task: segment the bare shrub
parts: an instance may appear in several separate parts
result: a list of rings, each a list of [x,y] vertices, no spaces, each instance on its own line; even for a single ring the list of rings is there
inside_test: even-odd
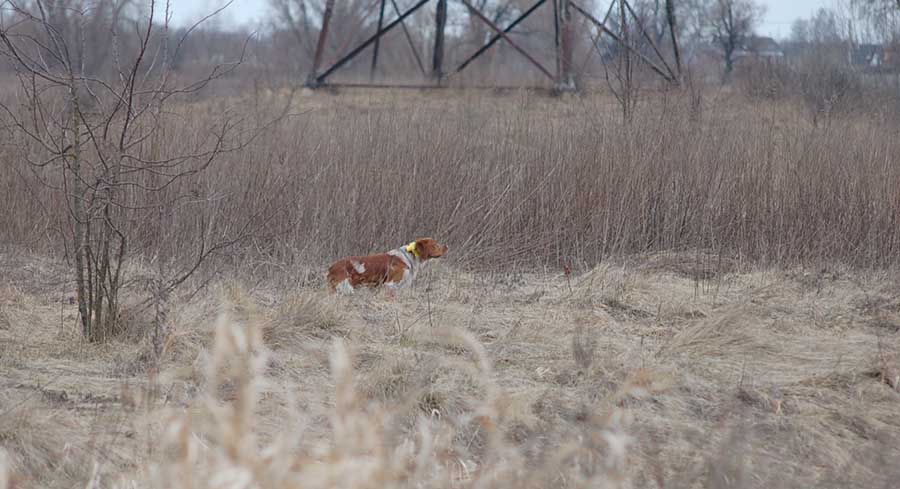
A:
[[[868,108],[872,97],[866,97],[866,91],[884,95],[864,86],[862,76],[859,72],[842,62],[841,57],[823,48],[804,55],[790,64],[781,62],[775,63],[749,60],[740,64],[735,72],[735,79],[742,92],[753,98],[760,99],[785,100],[795,99],[802,103],[811,121],[815,124],[831,120],[832,116],[845,115],[853,112],[876,113]]]
[[[738,65],[734,74],[734,78],[742,92],[753,98],[768,99],[785,99],[794,93],[792,84],[794,77],[791,68],[785,63],[777,63],[748,60]]]
[[[67,8],[55,2],[3,2],[11,18],[0,23],[0,55],[15,68],[14,95],[0,101],[3,117],[3,131],[10,142],[18,174],[32,173],[31,190],[39,185],[51,190],[65,205],[46,217],[61,224],[58,231],[71,255],[83,338],[93,342],[107,339],[121,332],[120,292],[127,275],[127,258],[133,254],[154,258],[157,270],[151,300],[155,306],[154,345],[160,350],[169,294],[200,266],[205,259],[245,237],[249,223],[211,241],[203,223],[195,229],[195,258],[183,266],[171,266],[174,260],[165,251],[165,221],[201,195],[196,191],[186,194],[172,194],[173,184],[206,171],[221,154],[241,147],[259,127],[248,130],[243,123],[248,114],[237,115],[222,109],[203,137],[193,142],[190,150],[176,154],[167,151],[166,131],[178,126],[177,116],[168,108],[174,101],[191,95],[233,71],[243,60],[245,45],[233,61],[212,67],[209,72],[191,81],[179,81],[172,68],[190,29],[174,40],[169,34],[170,4],[165,2],[163,20],[157,19],[156,2],[150,0],[146,18],[137,10],[132,23],[120,18],[130,11],[130,2],[102,2],[94,8],[80,2]],[[86,33],[78,29],[87,29],[94,40],[85,52]]]
[[[846,113],[859,108],[863,101],[864,87],[860,74],[848,66],[830,61],[829,57],[819,56],[810,58],[798,66],[796,75],[797,79],[796,83],[801,97],[814,123],[829,119],[833,115]]]

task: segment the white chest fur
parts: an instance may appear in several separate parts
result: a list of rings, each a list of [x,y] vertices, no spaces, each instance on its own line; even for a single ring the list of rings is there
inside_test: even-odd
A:
[[[408,252],[403,248],[399,248],[388,252],[389,255],[394,256],[402,260],[406,266],[401,279],[397,282],[393,282],[391,281],[385,282],[385,286],[395,290],[404,289],[410,286],[414,280],[421,263],[419,259]]]

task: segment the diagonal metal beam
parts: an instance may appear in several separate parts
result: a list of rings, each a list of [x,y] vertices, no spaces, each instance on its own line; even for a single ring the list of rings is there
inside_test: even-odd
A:
[[[623,3],[633,17],[646,41],[649,43],[653,50],[673,79],[677,79],[677,76],[666,60],[662,53],[661,53],[654,40],[648,33],[639,17],[632,8],[627,0],[619,0]]]
[[[337,61],[321,74],[314,78],[314,85],[318,86],[324,83],[328,76],[351,60],[371,44],[398,25],[407,17],[416,11],[431,0],[419,0],[417,3],[393,21],[370,37]]]
[[[502,38],[500,34],[495,34],[490,40],[464,61],[459,66],[455,71],[458,73],[464,69],[473,61],[481,55]],[[539,7],[544,4],[547,0],[539,0],[507,26],[503,31],[503,33],[508,33],[517,25],[532,13]]]
[[[593,53],[597,48],[599,41],[604,33],[602,30],[598,30],[596,35],[590,35],[591,46],[595,49],[588,50],[585,54],[585,58],[581,65],[581,71],[585,72],[590,61],[591,61]],[[604,24],[608,21],[616,4],[615,0],[611,2],[603,19]]]
[[[641,58],[652,70],[668,81],[677,84],[677,80],[657,66],[653,61],[627,43],[623,42],[621,38],[609,29],[601,22],[580,6],[574,2],[570,1],[570,5],[577,11],[589,20],[610,37],[624,47]]]
[[[516,43],[501,29],[494,23],[486,17],[478,10],[472,6],[468,0],[460,0],[473,14],[490,27],[508,43],[512,47],[517,51],[550,79],[555,81],[555,77],[542,65],[535,59],[524,49]]]
[[[609,21],[616,3],[615,1],[611,2],[607,10],[602,22],[605,25],[607,21]],[[599,41],[599,34],[603,32],[601,30],[598,34],[597,40],[598,39]]]
[[[677,22],[673,2],[673,0],[666,0],[665,5],[667,18],[674,55],[677,72],[680,81],[682,72],[682,65],[680,52],[677,38],[676,29]]]
[[[416,62],[424,78],[428,76],[421,58],[410,33],[404,21],[401,21],[401,26]],[[395,12],[398,17],[401,15],[399,8],[395,0],[390,0],[393,6]]]
[[[370,72],[370,81],[374,80],[375,75],[376,71],[380,44],[379,39],[376,39],[374,47]],[[386,0],[380,0],[380,7],[377,27],[377,31],[381,30],[383,24],[384,14],[386,4]]]

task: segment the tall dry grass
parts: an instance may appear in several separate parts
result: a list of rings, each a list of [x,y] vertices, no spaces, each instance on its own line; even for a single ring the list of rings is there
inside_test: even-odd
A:
[[[162,256],[189,257],[201,234],[214,238],[235,234],[240,223],[253,223],[253,236],[230,250],[226,259],[263,266],[318,262],[342,255],[385,249],[417,236],[432,235],[451,244],[453,259],[463,263],[545,266],[594,264],[609,256],[648,251],[698,249],[760,263],[779,264],[837,262],[866,267],[894,266],[900,255],[900,173],[898,128],[873,116],[849,115],[815,127],[792,102],[752,102],[727,93],[707,97],[702,119],[692,118],[686,97],[648,95],[631,124],[622,125],[604,95],[553,100],[525,93],[504,96],[464,93],[430,94],[374,92],[338,96],[316,94],[297,98],[292,109],[296,114],[260,136],[243,150],[221,156],[210,170],[169,188],[166,196],[178,204],[162,218],[134,211],[130,229],[135,250],[143,243],[169,250]],[[59,169],[32,169],[22,166],[16,142],[34,151],[21,136],[0,148],[0,236],[9,244],[57,247],[66,234],[59,215],[65,211],[59,193],[41,184],[54,182]],[[247,115],[246,126],[277,108],[279,98],[212,99],[181,105],[167,120],[165,154],[181,154],[196,146],[226,111]],[[134,206],[156,202],[134,189]]]
[[[450,415],[439,405],[429,413],[421,399],[427,399],[429,386],[422,384],[377,400],[368,395],[349,344],[341,339],[334,339],[328,357],[331,378],[319,392],[304,392],[305,402],[323,406],[304,410],[273,368],[273,352],[267,348],[258,316],[252,314],[242,319],[221,315],[199,381],[203,388],[186,408],[165,409],[147,416],[159,436],[154,438],[160,455],[142,459],[134,472],[124,471],[118,476],[122,486],[154,488],[234,488],[257,487],[288,488],[450,487],[463,488],[548,487],[552,486],[627,488],[635,476],[628,460],[634,439],[628,431],[634,418],[625,404],[649,398],[670,387],[666,376],[647,370],[638,371],[607,397],[593,400],[578,416],[582,436],[561,440],[553,446],[524,447],[516,437],[523,415],[513,398],[501,388],[487,351],[470,333],[451,329],[416,336],[420,346],[453,348],[457,355],[434,355],[429,370],[453,370],[466,379],[476,394],[466,398],[462,412]],[[265,424],[272,417],[280,419],[280,428],[273,433]],[[101,484],[96,474],[88,485]],[[413,375],[403,369],[401,375]]]

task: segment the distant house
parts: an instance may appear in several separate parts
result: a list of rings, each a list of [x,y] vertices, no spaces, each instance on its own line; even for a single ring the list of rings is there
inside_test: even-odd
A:
[[[785,51],[772,37],[751,36],[746,41],[734,54],[735,60],[748,59],[769,62],[780,62],[784,60],[785,56]]]
[[[855,67],[867,72],[878,73],[895,73],[900,71],[900,54],[897,47],[892,45],[886,46],[882,44],[856,44],[851,47],[850,52],[850,63]]]

